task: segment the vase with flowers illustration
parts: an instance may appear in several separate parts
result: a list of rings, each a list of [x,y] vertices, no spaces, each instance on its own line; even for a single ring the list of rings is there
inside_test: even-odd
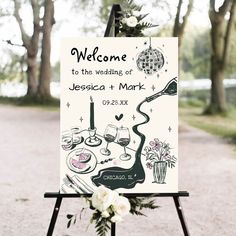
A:
[[[146,146],[144,150],[147,153],[145,153],[147,164],[146,164],[148,168],[153,170],[153,183],[161,184],[165,184],[166,182],[165,181],[167,173],[167,169],[175,167],[176,160],[177,160],[175,156],[174,155],[170,156],[170,147],[169,143],[163,142],[162,142],[157,138],[153,139],[155,140],[149,142],[149,146]]]

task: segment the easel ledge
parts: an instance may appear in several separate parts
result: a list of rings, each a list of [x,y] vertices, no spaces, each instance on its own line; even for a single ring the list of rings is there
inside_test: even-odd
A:
[[[180,192],[170,193],[131,193],[123,194],[124,196],[128,198],[139,197],[173,197],[173,198],[178,215],[181,225],[183,230],[184,236],[188,236],[190,235],[187,226],[180,201],[180,197],[189,197],[189,192],[185,191],[178,191]],[[47,234],[47,236],[52,236],[61,204],[63,198],[75,198],[86,197],[90,197],[93,195],[91,194],[86,194],[68,193],[68,194],[57,192],[47,192],[44,194],[44,198],[56,198],[56,202],[54,208]],[[115,236],[116,234],[116,224],[112,222],[111,227],[111,236]]]
[[[168,193],[131,193],[121,194],[128,198],[137,197],[189,197],[189,192],[185,191],[178,191],[180,192]],[[59,197],[66,198],[71,198],[86,197],[90,197],[93,195],[91,194],[83,194],[71,193],[67,193],[51,192],[47,192],[44,194],[44,198],[55,198]]]

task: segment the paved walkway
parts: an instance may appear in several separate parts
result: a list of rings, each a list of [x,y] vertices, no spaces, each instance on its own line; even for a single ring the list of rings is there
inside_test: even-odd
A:
[[[54,199],[44,199],[43,194],[47,191],[57,191],[59,183],[59,111],[48,111],[40,109],[5,106],[0,106],[0,148],[1,152],[0,179],[0,235],[13,236],[45,236],[54,203]],[[232,148],[221,140],[206,133],[182,124],[180,128],[180,164],[179,173],[180,190],[189,190],[191,198],[181,199],[192,236],[236,236],[236,154],[232,154]],[[157,199],[161,208],[154,211],[146,211],[147,217],[131,217],[117,227],[117,236],[177,236],[182,235],[181,228],[174,207],[172,199]],[[75,235],[86,236],[96,236],[92,225],[85,231],[91,214],[89,210],[83,215],[82,220],[70,229],[66,229],[66,214],[78,212],[85,205],[82,199],[68,199],[63,201],[54,236],[71,236]]]

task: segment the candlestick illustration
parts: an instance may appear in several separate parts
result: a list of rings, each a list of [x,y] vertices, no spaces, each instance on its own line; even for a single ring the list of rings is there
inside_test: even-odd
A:
[[[94,103],[91,95],[90,97],[90,129],[94,129]]]
[[[90,126],[88,130],[89,132],[89,137],[85,140],[85,144],[89,146],[94,147],[99,146],[102,142],[102,140],[96,136],[96,129],[94,119],[94,102],[92,96],[90,96]]]

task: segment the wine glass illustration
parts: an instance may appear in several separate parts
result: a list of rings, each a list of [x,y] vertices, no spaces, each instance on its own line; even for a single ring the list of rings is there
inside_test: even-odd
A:
[[[104,134],[104,138],[107,143],[106,147],[101,149],[101,151],[100,149],[101,154],[108,156],[112,153],[111,152],[108,148],[109,143],[114,142],[115,138],[116,140],[117,132],[117,127],[113,125],[109,124],[106,128]]]
[[[126,147],[130,142],[130,136],[129,129],[125,127],[122,127],[118,129],[117,141],[119,145],[122,145],[120,146],[124,147],[124,152],[121,156],[120,154],[120,159],[124,161],[130,160],[131,159],[131,155],[126,152]]]

